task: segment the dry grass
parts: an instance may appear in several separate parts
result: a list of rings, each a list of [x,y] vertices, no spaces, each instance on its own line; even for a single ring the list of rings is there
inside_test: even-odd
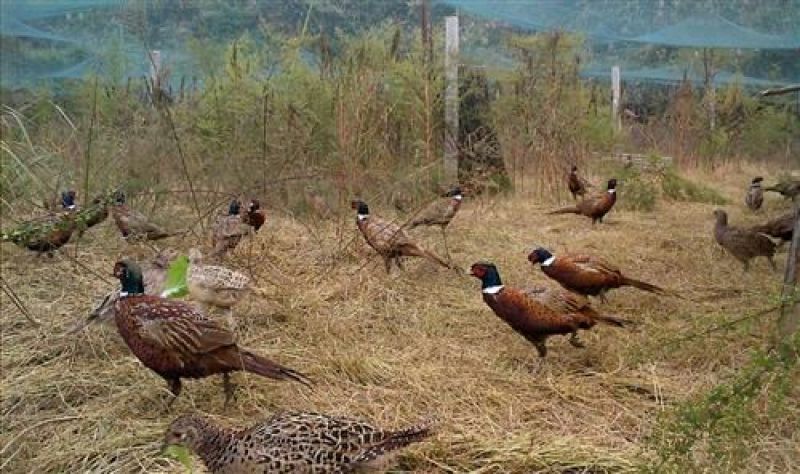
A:
[[[586,251],[606,257],[634,276],[680,291],[687,300],[659,297],[629,289],[614,291],[605,310],[639,322],[631,331],[602,327],[581,336],[588,347],[576,350],[562,338],[551,338],[549,360],[535,375],[536,351],[492,314],[480,298],[477,280],[443,271],[423,261],[407,262],[406,271],[386,277],[380,259],[370,258],[347,213],[341,241],[333,223],[312,229],[275,213],[256,239],[239,249],[230,264],[251,270],[267,297],[252,296],[236,309],[242,344],[310,375],[317,382],[314,390],[237,373],[238,399],[226,413],[219,378],[188,382],[171,411],[166,411],[167,385],[132,356],[112,327],[93,327],[76,337],[64,334],[74,322],[86,315],[98,297],[115,285],[84,270],[62,254],[76,252],[72,244],[51,260],[35,258],[15,247],[3,245],[2,273],[44,326],[33,328],[4,297],[2,301],[2,472],[181,472],[180,466],[158,454],[164,428],[178,414],[195,409],[240,424],[282,409],[301,409],[360,416],[393,428],[434,416],[438,427],[435,438],[403,452],[395,469],[422,472],[627,472],[638,470],[650,455],[641,449],[660,411],[721,381],[748,360],[748,350],[761,345],[771,327],[769,316],[725,332],[679,341],[723,322],[771,306],[780,281],[761,260],[746,277],[737,262],[722,253],[711,238],[712,206],[686,203],[660,206],[655,213],[612,212],[606,224],[592,229],[588,220],[574,216],[544,216],[552,204],[536,203],[525,195],[467,202],[449,229],[450,252],[462,268],[481,258],[496,262],[507,285],[522,286],[545,282],[546,278],[525,261],[526,249],[536,242],[560,251]],[[106,276],[119,255],[147,256],[147,251],[122,244],[108,223],[86,235],[76,251],[79,261]],[[800,466],[800,453],[791,448],[792,428],[764,433],[748,462],[754,471],[788,472]],[[712,178],[731,200],[732,223],[762,219],[748,215],[740,201],[746,174],[727,171]],[[413,231],[430,247],[443,252],[437,229]],[[774,215],[783,204],[770,196],[766,214]],[[174,242],[186,250],[193,242]]]

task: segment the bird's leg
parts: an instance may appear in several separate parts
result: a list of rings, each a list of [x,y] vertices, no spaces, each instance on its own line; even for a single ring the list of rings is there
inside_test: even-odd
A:
[[[228,307],[226,312],[226,316],[228,321],[229,329],[234,332],[235,332],[236,328],[236,322],[234,318],[233,311],[232,307]]]
[[[773,271],[777,272],[778,270],[778,269],[775,262],[773,257],[771,256],[767,256],[768,260],[771,266]]]
[[[445,249],[445,252],[447,256],[448,262],[452,264],[452,258],[450,254],[447,242],[446,235],[446,226],[440,226],[441,230]]]
[[[607,304],[608,302],[608,301],[605,295],[606,291],[605,290],[601,290],[597,295],[599,299],[602,303]]]
[[[749,260],[745,260],[743,263],[744,267],[744,271],[747,272],[749,271]]]
[[[586,346],[579,340],[577,330],[570,335],[569,342],[573,347],[579,348],[583,348]]]
[[[179,378],[168,379],[169,388],[173,396],[171,400],[168,402],[167,409],[170,409],[172,405],[181,393],[182,386],[181,382]]]
[[[386,273],[389,274],[391,269],[391,258],[389,257],[384,257],[384,261]]]
[[[227,409],[231,400],[235,399],[235,392],[236,386],[231,382],[229,372],[224,372],[223,375],[223,386],[225,398],[224,408]]]
[[[546,341],[543,339],[539,339],[531,342],[533,343],[533,344],[537,350],[538,354],[539,354],[540,358],[545,358],[547,353]]]
[[[396,257],[395,257],[394,261],[397,267],[402,271],[404,270],[404,268],[402,264],[402,256],[398,256]]]

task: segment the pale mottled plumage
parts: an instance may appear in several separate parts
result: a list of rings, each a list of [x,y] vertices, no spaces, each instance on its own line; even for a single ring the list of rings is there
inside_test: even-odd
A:
[[[363,422],[353,419],[306,412],[283,412],[245,429],[222,427],[207,418],[197,415],[184,415],[172,422],[165,435],[165,444],[185,445],[197,454],[212,473],[236,474],[267,473],[349,473],[373,467],[373,463],[388,453],[424,439],[431,434],[430,427],[421,425],[398,431],[384,430]]]
[[[198,249],[194,248],[189,251],[189,264],[187,272],[187,282],[190,298],[203,304],[224,308],[230,308],[240,300],[244,292],[250,288],[250,278],[240,272],[216,265],[204,265],[202,254]]]

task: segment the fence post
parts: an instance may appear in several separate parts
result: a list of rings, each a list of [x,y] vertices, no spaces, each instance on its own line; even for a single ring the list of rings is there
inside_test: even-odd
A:
[[[446,182],[451,184],[458,182],[458,151],[459,117],[458,79],[459,39],[459,22],[457,16],[450,16],[445,18],[446,30],[445,61],[445,77],[446,81],[445,100],[445,120],[446,128],[445,135],[443,169]]]
[[[800,301],[793,300],[798,297],[798,292],[800,285],[800,271],[797,266],[800,266],[800,196],[794,197],[794,223],[793,236],[788,254],[782,294],[782,304],[781,313],[778,324],[778,332],[777,337],[778,341],[785,341],[790,339],[800,327]],[[788,306],[788,301],[795,301]]]
[[[612,66],[612,118],[616,132],[622,128],[621,127],[620,109],[621,83],[620,70],[619,66]]]

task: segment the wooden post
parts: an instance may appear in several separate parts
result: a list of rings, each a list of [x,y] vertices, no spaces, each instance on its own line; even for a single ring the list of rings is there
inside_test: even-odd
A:
[[[445,78],[446,82],[445,99],[445,120],[446,128],[445,135],[443,169],[445,181],[449,183],[456,183],[458,179],[458,152],[459,118],[458,76],[459,42],[459,22],[457,16],[445,17],[446,31],[445,60]]]
[[[149,63],[150,78],[151,82],[155,88],[160,87],[159,80],[159,75],[161,68],[161,54],[159,50],[152,50],[149,54]]]
[[[795,216],[793,236],[788,254],[782,294],[783,301],[780,318],[778,324],[778,328],[777,341],[787,341],[792,337],[800,327],[800,301],[795,301],[789,306],[787,300],[791,298],[797,298],[800,287],[800,272],[797,267],[800,266],[800,196],[794,197],[794,212]]]
[[[621,95],[621,79],[619,66],[612,66],[612,118],[616,132],[621,129],[620,107]]]

